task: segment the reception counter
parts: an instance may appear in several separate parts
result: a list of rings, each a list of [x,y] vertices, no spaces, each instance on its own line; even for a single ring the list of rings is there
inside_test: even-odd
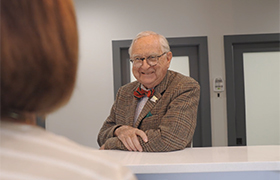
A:
[[[198,180],[203,179],[225,179],[229,180],[234,179],[252,179],[256,180],[260,179],[271,180],[280,180],[280,146],[236,146],[234,147],[220,147],[198,148],[189,148],[179,151],[159,153],[137,152],[130,152],[114,150],[106,150],[105,153],[113,157],[125,165],[135,173],[139,180],[154,180],[159,179],[164,180],[170,179],[174,180],[185,179],[194,179]]]

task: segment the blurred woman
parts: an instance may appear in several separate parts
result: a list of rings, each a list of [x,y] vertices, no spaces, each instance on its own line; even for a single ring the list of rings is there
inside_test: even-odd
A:
[[[131,172],[106,156],[104,156],[102,152],[81,146],[65,138],[53,134],[37,126],[35,116],[39,114],[43,116],[57,109],[68,102],[74,88],[78,61],[78,40],[76,20],[73,4],[71,0],[1,0],[1,105],[0,150],[1,160],[0,179],[76,179],[136,179]]]

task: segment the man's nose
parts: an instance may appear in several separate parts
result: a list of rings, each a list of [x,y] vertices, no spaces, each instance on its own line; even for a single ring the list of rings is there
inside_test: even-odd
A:
[[[144,69],[147,69],[151,66],[147,63],[147,59],[146,58],[142,60],[142,66],[140,66]]]

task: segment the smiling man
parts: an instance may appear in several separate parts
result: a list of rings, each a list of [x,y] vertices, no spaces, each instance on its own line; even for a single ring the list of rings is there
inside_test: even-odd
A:
[[[109,116],[104,123],[98,135],[98,142],[102,149],[114,149],[134,151],[159,152],[171,151],[183,149],[191,145],[192,140],[196,125],[197,111],[199,101],[200,87],[198,83],[193,79],[176,72],[168,70],[171,62],[172,56],[168,42],[165,37],[154,32],[150,31],[145,31],[138,34],[129,48],[130,60],[133,66],[132,71],[137,81],[122,86],[119,90]]]

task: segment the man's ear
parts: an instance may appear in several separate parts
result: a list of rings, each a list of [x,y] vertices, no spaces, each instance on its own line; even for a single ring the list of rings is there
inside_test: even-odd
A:
[[[167,60],[170,61],[171,61],[171,60],[173,56],[171,51],[167,52]]]
[[[167,60],[169,65],[167,66],[170,66],[171,60],[173,56],[171,51],[170,51],[166,53]]]

